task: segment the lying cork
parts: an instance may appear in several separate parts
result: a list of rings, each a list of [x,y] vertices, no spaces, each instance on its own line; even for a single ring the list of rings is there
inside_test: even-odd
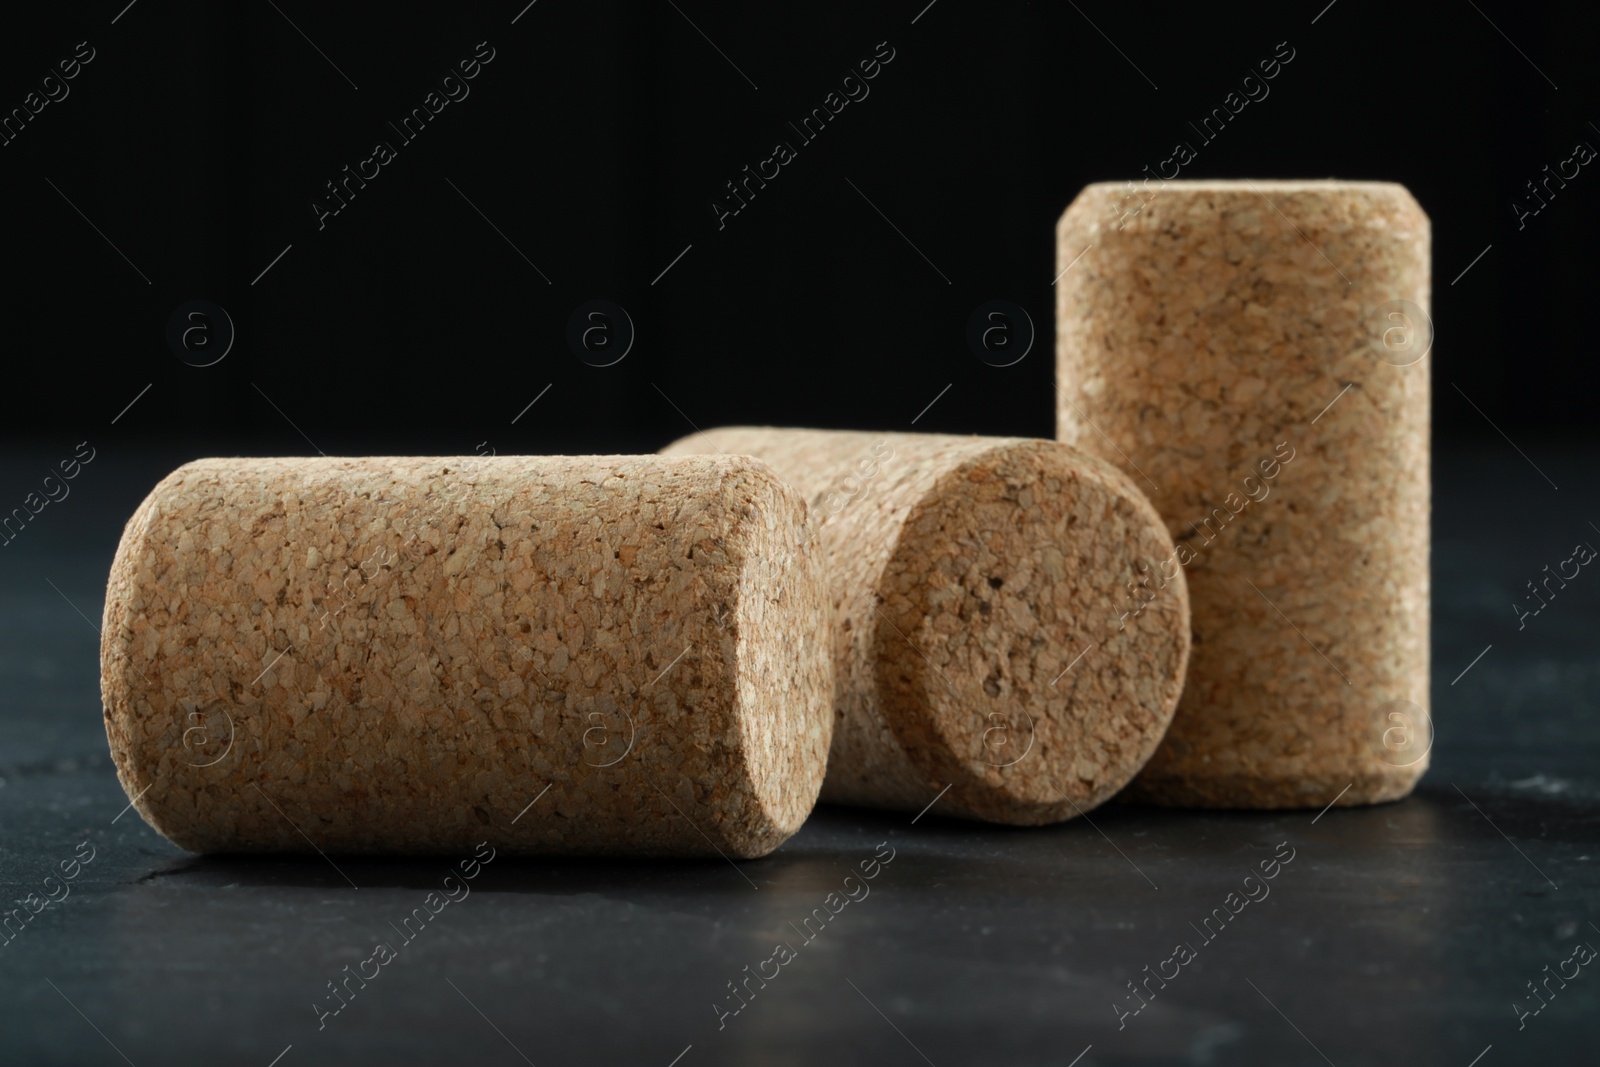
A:
[[[1180,573],[1149,603],[1129,599],[1148,562],[1171,555],[1172,543],[1155,512],[1129,480],[1110,465],[1047,440],[728,427],[688,437],[668,447],[667,454],[715,452],[758,456],[807,498],[817,539],[827,550],[835,618],[836,720],[823,795],[825,801],[909,811],[924,809],[938,796],[937,812],[1023,826],[1067,820],[1112,796],[1146,762],[1167,728],[1180,692],[1189,645],[1187,596]]]
[[[102,642],[102,683],[108,739],[122,785],[151,826],[189,851],[466,852],[482,841],[509,852],[762,856],[794,833],[816,802],[831,734],[832,662],[819,636],[830,625],[822,556],[801,540],[805,503],[760,463],[744,457],[216,458],[184,465],[155,487],[127,525],[110,572]],[[790,561],[781,577],[761,567],[776,554]]]
[[[1091,185],[1069,207],[1058,226],[1059,439],[1100,455],[1140,481],[1169,525],[1193,596],[1194,647],[1187,687],[1168,738],[1126,795],[1162,804],[1265,808],[1369,803],[1406,796],[1428,765],[1429,643],[1429,220],[1402,185],[1325,181],[1173,181],[1154,187]]]

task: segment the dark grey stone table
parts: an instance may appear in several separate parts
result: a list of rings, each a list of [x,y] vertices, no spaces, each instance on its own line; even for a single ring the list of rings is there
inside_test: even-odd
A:
[[[444,881],[444,862],[339,858],[198,859],[166,843],[128,809],[107,757],[97,690],[97,633],[104,579],[120,524],[152,482],[184,456],[103,456],[0,554],[0,875],[6,906],[48,890],[58,895],[0,946],[0,1062],[76,1064],[615,1064],[1053,1064],[1479,1064],[1595,1062],[1600,969],[1572,962],[1577,944],[1600,945],[1600,851],[1599,578],[1585,571],[1520,630],[1511,605],[1527,583],[1585,539],[1600,545],[1600,453],[1522,443],[1538,467],[1504,444],[1437,456],[1434,571],[1434,766],[1413,798],[1380,808],[1268,813],[1188,812],[1110,805],[1068,825],[1024,831],[943,820],[825,807],[777,854],[755,863],[492,860],[459,898],[403,939],[397,928]],[[1274,852],[1287,856],[1264,899],[1247,904],[1207,941],[1201,924]],[[0,487],[21,500],[54,454],[12,454],[0,469]],[[891,855],[863,897],[830,914],[823,902],[873,854]],[[400,946],[373,978],[336,1001],[328,984],[362,968],[379,940]],[[75,880],[46,883],[66,862]],[[1169,963],[1181,941],[1193,958]]]

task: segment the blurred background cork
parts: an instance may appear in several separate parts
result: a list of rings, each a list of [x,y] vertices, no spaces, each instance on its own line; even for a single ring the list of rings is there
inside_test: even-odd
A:
[[[1188,683],[1168,737],[1127,795],[1160,803],[1247,807],[1319,806],[1388,800],[1407,794],[1427,766],[1429,688],[1430,224],[1406,188],[1392,183],[1240,180],[1091,185],[1066,210],[1057,232],[1058,431],[1060,439],[1099,455],[1133,476],[1166,520],[1191,587],[1194,640]]]

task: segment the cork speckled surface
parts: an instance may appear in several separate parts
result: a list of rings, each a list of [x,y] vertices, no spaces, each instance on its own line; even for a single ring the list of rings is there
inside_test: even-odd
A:
[[[1188,606],[1181,573],[1141,610],[1133,611],[1128,584],[1174,549],[1157,515],[1126,477],[1110,465],[1053,442],[1010,438],[729,427],[687,437],[667,451],[745,453],[761,458],[808,499],[815,533],[827,550],[836,620],[837,719],[823,800],[919,812],[948,786],[937,812],[1029,826],[1069,819],[1112,796],[1142,766],[1164,734],[1178,697],[1188,650]]]
[[[1091,185],[1072,203],[1058,226],[1058,296],[1059,437],[1120,466],[1149,493],[1179,547],[1193,602],[1194,645],[1187,687],[1168,737],[1127,795],[1159,803],[1271,808],[1373,802],[1407,795],[1427,766],[1429,692],[1429,220],[1405,188],[1389,183],[1312,181],[1169,182],[1136,191],[1114,184]]]
[[[822,556],[802,541],[805,503],[760,463],[741,457],[219,458],[186,464],[157,485],[128,523],[110,573],[102,640],[102,683],[108,737],[120,780],[142,816],[176,844],[193,851],[468,852],[481,840],[508,852],[764,855],[793,833],[811,810],[821,784],[831,730],[832,660],[817,638],[830,624]],[[779,555],[790,561],[779,583],[763,562]]]

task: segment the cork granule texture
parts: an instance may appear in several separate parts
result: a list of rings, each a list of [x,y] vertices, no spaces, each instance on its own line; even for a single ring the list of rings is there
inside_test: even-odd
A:
[[[1069,819],[1109,798],[1146,762],[1166,730],[1181,688],[1189,640],[1187,596],[1181,574],[1141,611],[1131,611],[1128,585],[1174,549],[1158,515],[1124,475],[1109,464],[1047,440],[728,427],[685,438],[667,452],[745,453],[761,458],[808,500],[813,535],[826,548],[835,618],[836,719],[823,800],[917,812],[939,797],[934,812],[1032,826]]]
[[[1396,184],[1328,181],[1170,182],[1143,190],[1105,183],[1084,189],[1058,226],[1058,437],[1118,465],[1147,491],[1177,543],[1192,597],[1194,635],[1187,687],[1167,739],[1126,795],[1169,805],[1266,808],[1364,804],[1405,796],[1425,770],[1433,731],[1429,713],[1429,382],[1430,222],[1410,194]]]
[[[183,466],[155,487],[127,525],[111,570],[104,617],[101,670],[107,732],[120,781],[144,819],[190,851],[461,852],[484,840],[507,852],[761,856],[799,829],[820,790],[831,731],[832,660],[815,638],[830,626],[823,559],[802,540],[805,503],[759,462],[741,457],[577,457],[206,459]],[[771,579],[771,558],[787,560],[782,583]]]

